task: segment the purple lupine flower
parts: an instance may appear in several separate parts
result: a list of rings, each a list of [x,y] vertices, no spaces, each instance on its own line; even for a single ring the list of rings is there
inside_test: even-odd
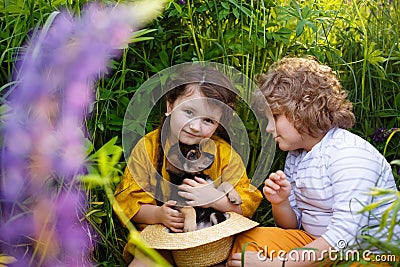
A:
[[[98,4],[90,4],[79,18],[73,16],[68,12],[53,13],[54,20],[50,27],[45,27],[32,37],[18,64],[15,78],[17,82],[8,100],[11,111],[5,119],[3,127],[4,145],[1,156],[2,168],[0,195],[1,199],[0,240],[1,252],[16,257],[18,261],[12,266],[91,266],[89,253],[92,249],[90,228],[85,221],[81,222],[84,217],[87,200],[76,177],[85,171],[84,164],[85,151],[83,129],[83,122],[90,104],[93,100],[94,84],[99,75],[106,72],[109,60],[121,53],[121,48],[128,44],[134,30],[146,21],[146,16],[152,16],[161,10],[160,0],[157,7],[146,2],[145,6],[113,6],[105,7]]]
[[[385,141],[386,139],[386,129],[384,128],[380,128],[376,129],[374,133],[371,135],[371,139],[375,142],[377,143],[381,143]]]
[[[393,128],[389,129],[383,128],[377,128],[374,133],[370,136],[372,140],[376,143],[382,143],[386,142],[387,139],[391,133],[400,128]]]

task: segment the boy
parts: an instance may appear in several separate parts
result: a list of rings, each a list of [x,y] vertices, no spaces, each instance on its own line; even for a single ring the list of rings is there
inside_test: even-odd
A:
[[[392,189],[396,190],[396,186],[390,166],[383,156],[368,142],[346,130],[354,124],[355,119],[351,110],[352,105],[346,98],[347,94],[342,90],[339,80],[329,66],[322,65],[311,59],[297,58],[284,58],[272,66],[267,74],[258,76],[258,82],[263,96],[257,96],[259,101],[268,101],[275,124],[269,123],[266,130],[273,135],[281,150],[288,151],[284,172],[280,171],[271,174],[265,182],[263,192],[267,200],[271,202],[274,220],[277,227],[258,227],[243,233],[237,237],[227,266],[241,266],[241,251],[246,242],[250,242],[246,248],[244,266],[282,266],[284,260],[286,266],[327,266],[336,258],[333,252],[348,248],[356,243],[356,238],[361,232],[383,238],[387,238],[387,231],[377,231],[382,214],[393,202],[384,202],[370,214],[358,212],[367,205],[383,198],[373,198],[367,194],[374,187]],[[400,231],[396,228],[396,235]]]

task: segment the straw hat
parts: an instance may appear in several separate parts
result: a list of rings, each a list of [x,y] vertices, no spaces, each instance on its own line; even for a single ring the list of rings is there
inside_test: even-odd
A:
[[[145,228],[141,233],[141,237],[146,241],[149,246],[155,249],[160,249],[171,250],[176,264],[180,267],[203,267],[213,265],[222,262],[228,258],[234,239],[234,235],[255,227],[258,223],[234,212],[227,212],[230,218],[218,224],[207,228],[185,233],[172,233],[164,226],[160,224],[150,225]]]

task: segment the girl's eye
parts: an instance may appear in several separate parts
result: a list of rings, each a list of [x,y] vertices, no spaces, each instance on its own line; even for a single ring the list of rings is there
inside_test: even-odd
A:
[[[205,118],[204,121],[210,124],[215,124],[216,122],[214,120],[207,118]]]
[[[190,110],[184,110],[185,113],[189,115],[193,115],[193,112]]]

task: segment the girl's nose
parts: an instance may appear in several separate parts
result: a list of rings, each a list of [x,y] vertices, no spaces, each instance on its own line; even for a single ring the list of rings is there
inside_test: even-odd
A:
[[[201,128],[200,123],[201,119],[194,119],[190,121],[189,124],[189,128],[193,131],[200,131],[200,126]]]

